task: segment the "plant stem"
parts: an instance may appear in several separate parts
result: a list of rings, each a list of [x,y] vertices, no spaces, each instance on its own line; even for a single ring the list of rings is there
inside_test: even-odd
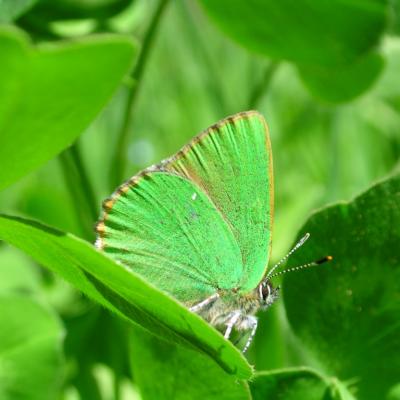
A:
[[[61,165],[65,181],[73,201],[77,217],[80,222],[81,231],[85,238],[92,240],[94,235],[93,225],[97,218],[98,212],[95,195],[83,162],[77,142],[75,142],[72,146],[63,152],[60,156]]]
[[[126,162],[126,148],[128,144],[129,134],[132,123],[135,102],[139,89],[152,44],[153,44],[156,31],[158,27],[163,13],[169,0],[160,0],[153,15],[146,33],[144,37],[140,54],[131,75],[134,81],[134,85],[130,89],[125,107],[122,125],[119,134],[113,159],[110,178],[111,190],[115,188],[119,184],[123,178]]]
[[[70,148],[71,155],[76,166],[82,185],[83,183],[82,190],[86,199],[87,207],[90,213],[90,217],[94,220],[97,220],[99,210],[97,204],[96,197],[87,172],[83,162],[79,147],[76,141]]]
[[[279,65],[279,63],[275,62],[271,62],[266,68],[261,82],[255,86],[249,97],[248,105],[248,109],[253,109],[257,108],[262,97],[266,92]]]

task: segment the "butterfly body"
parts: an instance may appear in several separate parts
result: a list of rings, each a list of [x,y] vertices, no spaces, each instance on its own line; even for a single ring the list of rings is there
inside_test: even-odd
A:
[[[225,330],[225,337],[229,337],[234,326],[239,330],[250,330],[253,336],[258,322],[254,316],[256,310],[268,307],[277,298],[277,292],[269,283],[263,282],[269,260],[272,234],[273,200],[272,157],[267,126],[263,117],[255,111],[249,111],[226,118],[201,133],[173,156],[141,172],[119,187],[110,198],[103,203],[103,214],[97,226],[97,247],[130,269],[142,275],[156,286],[175,297],[216,327]]]
[[[226,324],[229,315],[236,310],[240,310],[240,320],[245,320],[247,316],[254,316],[258,310],[268,308],[278,296],[277,288],[275,289],[270,286],[271,294],[272,298],[267,298],[262,294],[260,295],[259,286],[247,294],[243,295],[233,292],[220,294],[218,298],[213,302],[199,311],[199,314],[212,325],[223,328]],[[237,326],[240,330],[239,322]]]

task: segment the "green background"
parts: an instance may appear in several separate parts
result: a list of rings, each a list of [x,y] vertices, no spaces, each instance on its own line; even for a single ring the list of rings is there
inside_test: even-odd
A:
[[[220,1],[204,0],[1,0],[0,5],[0,186],[0,353],[0,398],[7,400],[40,399],[87,400],[172,399],[321,399],[400,400],[400,25],[400,3],[396,0],[283,0]],[[93,249],[93,226],[100,213],[101,203],[120,183],[142,169],[173,154],[194,135],[225,116],[254,108],[264,114],[271,132],[275,182],[275,214],[271,263],[276,262],[304,232],[311,232],[311,239],[286,263],[288,268],[331,254],[335,260],[320,267],[284,276],[282,298],[266,313],[259,313],[260,325],[246,359],[214,329],[138,276],[131,274]]]

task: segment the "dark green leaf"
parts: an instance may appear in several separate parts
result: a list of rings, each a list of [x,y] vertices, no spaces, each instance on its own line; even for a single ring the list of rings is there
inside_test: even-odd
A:
[[[29,10],[38,0],[0,0],[0,23],[10,22],[16,19],[21,15]]]
[[[369,0],[356,2],[352,0],[304,0],[294,1],[290,0],[276,1],[272,0],[228,1],[200,0],[209,14],[227,34],[249,49],[276,60],[289,60],[297,65],[305,84],[315,96],[329,102],[342,102],[352,99],[366,90],[378,76],[383,65],[381,56],[371,52],[376,46],[385,27],[388,8],[387,0]]]
[[[11,217],[0,216],[0,238],[18,247],[30,255],[38,262],[60,275],[88,296],[119,315],[139,324],[155,334],[168,340],[198,349],[209,355],[228,372],[240,378],[249,378],[251,374],[251,368],[236,348],[220,334],[199,317],[171,298],[165,295],[146,282],[142,278],[113,261],[95,249],[91,244],[73,236],[39,224],[35,222]]]
[[[60,388],[63,374],[62,342],[63,332],[61,325],[56,317],[42,306],[31,299],[14,295],[0,295],[0,399],[5,400],[51,400],[55,399]]]
[[[167,400],[172,399],[177,400],[228,399],[246,400],[250,399],[250,393],[246,383],[226,374],[205,356],[199,353],[181,346],[170,344],[140,329],[134,328],[132,333],[131,362],[135,381],[139,387],[144,400]]]
[[[383,399],[391,386],[398,382],[400,374],[400,358],[397,353],[400,346],[400,194],[400,176],[395,176],[373,187],[350,203],[342,203],[322,210],[311,217],[300,232],[311,232],[312,238],[291,261],[295,266],[328,254],[334,257],[334,262],[296,274],[289,274],[284,281],[284,299],[289,321],[294,331],[315,357],[330,373],[345,381],[352,378],[358,387],[358,399],[363,400]]]
[[[272,58],[289,60],[299,64],[329,67],[335,65],[349,64],[376,45],[385,27],[386,22],[387,0],[366,0],[362,1],[344,0],[294,0],[253,0],[244,2],[239,0],[200,0],[205,9],[220,27],[233,38],[246,47]]]
[[[327,379],[315,371],[308,368],[300,367],[283,370],[277,370],[269,372],[262,372],[256,373],[254,378],[250,383],[251,392],[254,400],[276,399],[295,400],[353,400],[352,396],[348,393],[344,386],[335,379]]]
[[[333,103],[348,101],[361,94],[367,90],[374,82],[382,70],[384,65],[384,58],[379,54],[375,53],[371,53],[346,66],[334,68],[314,67],[299,67],[300,75],[304,83],[313,95],[326,101]]]
[[[90,123],[114,93],[131,64],[134,53],[134,48],[129,40],[122,37],[105,36],[78,41],[68,44],[61,44],[31,49],[21,33],[3,28],[0,32],[0,51],[2,58],[0,65],[0,135],[1,139],[0,154],[0,188],[7,186],[53,157],[73,142]]]
[[[71,19],[87,19],[92,18],[99,19],[103,19],[111,17],[121,12],[131,4],[134,0],[56,0],[41,0],[25,18],[35,18],[36,21],[40,20],[44,23],[49,23],[53,21],[61,20],[63,21]]]

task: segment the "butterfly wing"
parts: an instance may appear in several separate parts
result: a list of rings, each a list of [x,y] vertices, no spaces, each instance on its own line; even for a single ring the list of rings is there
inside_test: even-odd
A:
[[[212,200],[215,206],[224,217],[228,223],[241,251],[242,261],[244,268],[239,290],[244,293],[253,289],[260,281],[265,274],[270,254],[273,212],[273,190],[272,157],[268,128],[262,115],[254,111],[249,111],[226,118],[200,134],[172,158],[164,162],[163,167],[168,171],[173,172],[185,177],[198,185]]]
[[[217,289],[230,289],[238,286],[243,271],[240,252],[236,241],[226,221],[203,191],[191,181],[175,174],[157,171],[144,171],[119,188],[110,199],[104,202],[104,211],[102,220],[97,225],[98,238],[96,245],[112,257],[141,275],[154,284],[180,300],[189,304],[203,299],[216,292]]]
[[[177,154],[159,165],[144,171],[119,188],[110,199],[104,202],[104,211],[102,219],[97,226],[98,239],[97,246],[114,258],[146,277],[149,281],[186,303],[194,303],[207,297],[219,289],[239,289],[242,293],[251,290],[259,283],[265,272],[270,251],[273,197],[272,160],[267,126],[262,116],[256,112],[239,113],[221,121],[197,136]]]

